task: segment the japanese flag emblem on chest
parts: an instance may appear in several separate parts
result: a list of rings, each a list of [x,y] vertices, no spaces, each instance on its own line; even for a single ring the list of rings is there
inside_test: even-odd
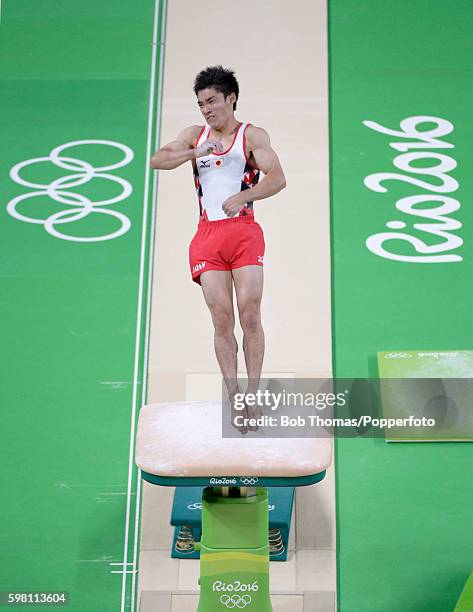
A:
[[[198,168],[201,172],[205,172],[214,169],[218,170],[224,168],[226,163],[225,156],[219,157],[221,156],[215,157],[217,156],[208,157],[199,160]]]
[[[212,167],[219,169],[223,168],[225,165],[225,158],[224,156],[218,157],[212,160]]]

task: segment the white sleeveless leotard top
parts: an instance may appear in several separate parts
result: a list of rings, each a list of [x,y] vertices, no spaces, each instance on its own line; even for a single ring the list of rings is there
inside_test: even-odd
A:
[[[193,163],[194,169],[194,178],[199,204],[201,222],[219,220],[228,218],[222,209],[223,204],[227,198],[241,191],[251,188],[258,183],[260,170],[250,163],[246,153],[245,144],[245,133],[248,123],[242,123],[237,129],[233,142],[227,150],[221,153],[215,153],[195,159]],[[211,126],[205,125],[202,130],[195,144],[196,149],[209,137]],[[241,210],[239,216],[253,215],[253,202],[247,202]]]

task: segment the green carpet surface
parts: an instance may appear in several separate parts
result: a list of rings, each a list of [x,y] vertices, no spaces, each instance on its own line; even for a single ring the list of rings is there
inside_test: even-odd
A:
[[[133,581],[132,563],[135,537],[136,469],[129,476],[132,417],[142,398],[151,215],[151,173],[147,171],[149,150],[154,146],[148,134],[154,137],[159,69],[159,45],[153,46],[153,36],[162,37],[163,7],[151,0],[62,2],[58,0],[3,0],[0,33],[0,128],[2,143],[0,154],[2,213],[0,229],[3,257],[0,263],[0,321],[3,352],[1,446],[5,452],[1,472],[2,502],[0,591],[67,591],[70,599],[68,609],[82,611],[131,609]]]
[[[464,0],[445,3],[438,0],[402,1],[391,4],[370,1],[334,0],[329,5],[333,320],[334,373],[339,377],[377,377],[376,353],[380,351],[473,349],[473,338],[469,322],[473,308],[473,293],[470,281],[473,234],[472,184],[471,179],[473,125],[469,114],[473,103],[472,56],[473,4]],[[336,456],[338,603],[341,612],[445,612],[453,609],[472,566],[473,533],[471,522],[473,503],[472,471],[473,447],[467,443],[430,443],[388,444],[381,439],[337,439]],[[402,121],[419,116],[435,118],[418,124],[417,131],[428,131],[451,122],[453,130],[437,139],[454,147],[447,147],[419,138],[388,135],[363,123],[372,122],[399,133]],[[420,199],[408,201],[410,213],[395,207],[398,200],[422,195]],[[423,143],[428,146],[395,149],[389,143]],[[441,261],[419,261],[418,256],[455,256]],[[372,236],[383,251],[380,255],[367,247]],[[424,153],[421,157],[397,158],[410,153]],[[439,176],[439,165],[452,168]]]

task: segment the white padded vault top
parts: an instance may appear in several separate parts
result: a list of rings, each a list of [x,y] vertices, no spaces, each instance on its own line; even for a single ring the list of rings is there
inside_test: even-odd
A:
[[[166,477],[248,476],[273,477],[298,477],[320,473],[330,465],[332,456],[332,438],[260,438],[243,435],[233,438],[222,438],[222,412],[221,401],[202,402],[185,402],[147,405],[141,408],[136,443],[136,462],[140,469],[154,475]]]

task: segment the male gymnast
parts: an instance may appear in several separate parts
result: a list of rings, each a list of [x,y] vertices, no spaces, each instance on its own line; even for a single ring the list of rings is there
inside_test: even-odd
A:
[[[171,170],[191,160],[199,205],[199,224],[189,248],[189,260],[192,279],[200,285],[214,325],[214,344],[216,355],[233,408],[235,395],[240,392],[237,381],[237,343],[234,332],[233,284],[235,289],[240,323],[243,331],[243,347],[248,379],[247,393],[255,393],[260,381],[265,345],[260,310],[263,287],[263,260],[265,248],[263,230],[254,218],[253,202],[273,196],[286,186],[286,180],[277,155],[272,148],[268,134],[264,129],[236,120],[235,115],[239,93],[239,86],[233,71],[215,65],[201,71],[195,79],[194,90],[200,110],[206,122],[204,126],[193,125],[184,129],[174,141],[160,148],[152,157],[152,169]],[[256,421],[261,412],[256,407],[247,405],[243,411],[232,410],[232,422],[241,433],[258,429]],[[237,414],[243,417],[237,427],[233,419]],[[265,175],[260,182],[260,171]]]

